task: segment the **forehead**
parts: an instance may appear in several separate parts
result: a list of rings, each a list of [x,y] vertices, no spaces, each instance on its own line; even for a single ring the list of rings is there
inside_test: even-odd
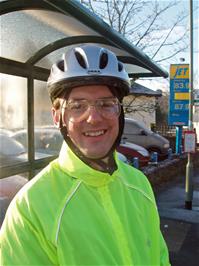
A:
[[[68,99],[86,99],[91,100],[100,98],[109,97],[113,96],[113,95],[109,88],[105,85],[91,85],[87,86],[82,86],[73,88],[70,94],[69,95]]]

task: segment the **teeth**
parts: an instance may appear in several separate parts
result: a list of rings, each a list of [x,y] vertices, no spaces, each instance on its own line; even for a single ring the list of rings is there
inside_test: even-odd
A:
[[[87,136],[99,136],[104,134],[105,133],[104,130],[100,130],[102,131],[90,132],[86,132],[84,133],[86,137]]]

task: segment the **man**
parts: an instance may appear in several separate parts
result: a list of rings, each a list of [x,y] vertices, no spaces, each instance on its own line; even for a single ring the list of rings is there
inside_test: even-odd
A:
[[[124,124],[124,115],[121,103],[123,97],[127,95],[130,83],[123,66],[112,52],[94,45],[85,45],[70,49],[58,63],[53,65],[48,82],[48,88],[53,104],[52,112],[55,125],[59,127],[65,140],[58,159],[54,161],[38,175],[22,188],[9,207],[2,229],[2,258],[1,265],[151,265],[169,265],[168,252],[159,227],[159,218],[152,190],[147,179],[141,172],[118,160],[115,150],[120,141]]]

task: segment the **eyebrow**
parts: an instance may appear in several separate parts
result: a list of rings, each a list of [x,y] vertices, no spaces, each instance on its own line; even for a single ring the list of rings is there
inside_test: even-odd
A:
[[[96,100],[107,99],[118,98],[114,96],[107,96],[105,97],[101,97],[94,100],[95,101]],[[88,100],[89,102],[89,99],[82,98],[78,98],[74,97],[75,98],[68,99],[68,101],[72,101],[81,100]]]

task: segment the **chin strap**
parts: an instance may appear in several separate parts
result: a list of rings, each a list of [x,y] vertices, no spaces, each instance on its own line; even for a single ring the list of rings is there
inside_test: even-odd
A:
[[[91,167],[100,171],[109,173],[111,176],[113,173],[117,168],[117,166],[114,158],[112,148],[110,151],[105,157],[97,159],[92,159],[88,158],[82,154],[82,153],[74,144],[71,140],[67,133],[67,130],[65,126],[60,127],[60,131],[64,139],[73,152],[75,153],[78,158]]]

